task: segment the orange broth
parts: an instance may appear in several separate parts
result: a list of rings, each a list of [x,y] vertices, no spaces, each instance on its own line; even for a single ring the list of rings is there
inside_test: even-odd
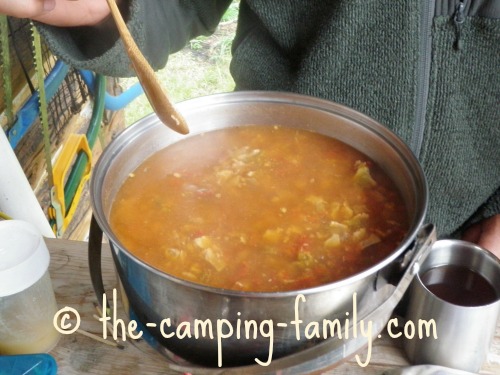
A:
[[[408,216],[403,202],[394,184],[373,161],[350,146],[329,137],[307,131],[278,126],[245,126],[214,131],[190,137],[158,151],[140,165],[123,183],[112,206],[110,221],[113,232],[128,250],[146,263],[164,272],[196,283],[233,290],[263,292],[294,290],[316,286],[345,278],[373,266],[395,250],[408,230]]]

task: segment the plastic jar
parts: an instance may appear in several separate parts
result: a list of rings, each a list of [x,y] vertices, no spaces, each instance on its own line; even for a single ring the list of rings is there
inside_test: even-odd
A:
[[[50,351],[57,343],[60,337],[53,325],[53,318],[58,309],[48,269],[50,256],[42,235],[32,224],[19,220],[8,220],[0,222],[0,354],[19,354],[38,353]]]

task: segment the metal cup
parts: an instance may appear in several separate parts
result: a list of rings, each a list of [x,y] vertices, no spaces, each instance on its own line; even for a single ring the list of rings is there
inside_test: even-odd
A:
[[[468,242],[457,240],[440,240],[435,242],[428,256],[415,277],[409,291],[409,302],[406,317],[414,329],[405,333],[404,347],[408,357],[414,364],[434,364],[477,373],[485,361],[493,338],[500,313],[500,260],[485,249]]]

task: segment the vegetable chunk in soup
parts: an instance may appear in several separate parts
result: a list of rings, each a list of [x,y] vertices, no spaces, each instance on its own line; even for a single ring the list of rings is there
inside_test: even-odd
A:
[[[187,138],[157,152],[139,166],[123,183],[112,207],[110,222],[115,235],[130,252],[146,263],[166,273],[197,283],[225,289],[262,292],[294,290],[316,286],[345,278],[366,269],[382,260],[398,246],[408,230],[408,216],[402,200],[392,181],[366,156],[342,142],[316,133],[279,126],[244,126],[205,133]]]

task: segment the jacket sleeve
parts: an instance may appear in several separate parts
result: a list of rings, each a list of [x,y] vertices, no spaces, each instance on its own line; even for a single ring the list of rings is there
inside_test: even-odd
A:
[[[124,12],[128,27],[135,41],[152,66],[156,70],[164,67],[170,54],[183,48],[190,39],[200,35],[208,35],[213,33],[226,9],[230,4],[232,0],[150,0],[146,1],[136,0],[130,0]],[[107,28],[97,30],[89,27],[59,28],[37,23],[37,27],[52,52],[68,64],[80,69],[91,70],[104,75],[118,77],[126,77],[134,74],[122,43],[119,38],[118,33],[113,22],[109,22]]]

